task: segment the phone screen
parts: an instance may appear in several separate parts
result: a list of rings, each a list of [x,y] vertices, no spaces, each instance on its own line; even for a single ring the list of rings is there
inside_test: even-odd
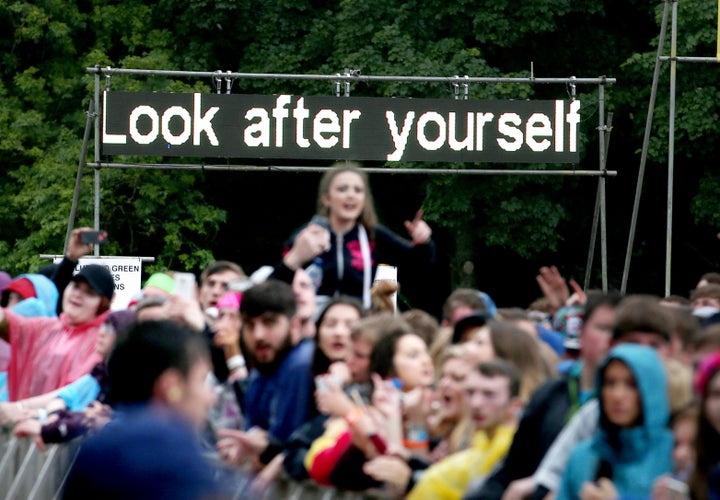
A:
[[[173,277],[175,284],[175,295],[190,299],[196,298],[196,283],[194,274],[190,273],[175,273]]]
[[[102,244],[106,243],[107,239],[107,231],[83,231],[80,233],[81,237],[82,244]]]

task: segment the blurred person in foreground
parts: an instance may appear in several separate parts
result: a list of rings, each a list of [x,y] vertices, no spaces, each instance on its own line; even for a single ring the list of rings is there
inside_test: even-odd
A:
[[[118,412],[117,418],[83,444],[69,473],[63,494],[64,499],[89,498],[118,499],[195,499],[224,498],[213,478],[213,470],[201,454],[198,432],[215,397],[206,382],[211,366],[206,346],[201,337],[175,322],[167,321],[147,321],[134,325],[126,337],[119,339],[109,363],[109,397]]]

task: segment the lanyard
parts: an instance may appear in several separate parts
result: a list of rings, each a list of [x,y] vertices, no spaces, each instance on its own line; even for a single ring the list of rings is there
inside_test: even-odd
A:
[[[371,284],[372,264],[370,248],[367,232],[365,228],[362,224],[359,223],[358,234],[363,263],[363,306],[369,310],[372,304],[371,299],[371,292],[370,294]]]

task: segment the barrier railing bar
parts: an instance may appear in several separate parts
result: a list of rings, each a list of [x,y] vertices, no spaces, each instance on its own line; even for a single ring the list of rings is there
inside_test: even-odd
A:
[[[4,489],[7,488],[11,481],[15,471],[15,465],[14,467],[15,458],[19,445],[19,441],[12,436],[7,443],[5,450],[0,460],[0,487]]]
[[[27,439],[22,439],[22,445],[27,447],[27,449],[11,485],[6,494],[8,500],[18,499],[18,500],[27,498],[27,492],[23,490],[30,487],[34,470],[37,468],[37,462],[39,457],[37,457],[37,449],[32,441]]]
[[[42,500],[52,498],[59,487],[57,475],[62,466],[61,459],[62,452],[67,450],[63,450],[57,445],[52,445],[47,450],[47,456],[37,476],[37,480],[27,496],[27,500],[32,500],[36,499]]]

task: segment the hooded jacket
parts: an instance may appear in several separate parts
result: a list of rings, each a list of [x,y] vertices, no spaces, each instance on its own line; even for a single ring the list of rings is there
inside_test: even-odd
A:
[[[59,294],[53,282],[48,278],[40,274],[22,274],[18,278],[25,278],[30,281],[34,288],[36,296],[25,299],[14,305],[10,309],[17,314],[27,317],[55,317]],[[11,355],[11,349],[9,344],[3,340],[0,340],[0,372],[5,372],[8,368]],[[8,400],[2,396],[4,383],[0,379],[0,401]]]
[[[40,274],[23,274],[18,278],[25,278],[31,282],[35,290],[36,297],[31,297],[23,300],[11,308],[12,311],[22,316],[29,317],[57,317],[56,311],[59,295],[57,288],[51,280],[45,276]]]
[[[602,460],[612,465],[612,481],[619,493],[619,497],[625,500],[646,498],[650,497],[653,483],[658,476],[672,472],[672,455],[673,441],[672,434],[668,428],[669,410],[666,374],[661,360],[653,349],[635,344],[623,344],[612,349],[598,370],[596,386],[599,390],[600,414],[598,431],[591,438],[577,445],[571,455],[557,496],[557,500],[578,499],[583,483],[594,480]],[[603,376],[608,365],[613,360],[623,361],[633,373],[639,394],[642,411],[641,421],[636,427],[616,429],[608,422],[601,395]],[[618,446],[613,446],[611,437],[616,433]]]

